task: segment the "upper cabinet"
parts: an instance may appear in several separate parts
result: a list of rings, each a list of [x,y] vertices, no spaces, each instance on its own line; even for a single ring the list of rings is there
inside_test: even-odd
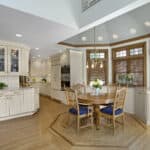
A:
[[[1,75],[4,74],[2,75],[7,74],[7,48],[3,46],[0,46],[0,75]]]
[[[6,45],[4,46],[0,46],[0,75],[19,75],[28,76],[29,70],[29,48],[21,45],[17,45],[10,43],[4,43],[4,44],[0,42],[0,45]]]

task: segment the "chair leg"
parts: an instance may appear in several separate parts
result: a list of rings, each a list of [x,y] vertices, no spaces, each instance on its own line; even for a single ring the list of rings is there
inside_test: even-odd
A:
[[[125,123],[125,116],[124,113],[122,117],[123,119],[123,127]]]
[[[115,134],[115,125],[116,127],[115,122],[115,118],[113,118],[113,130]]]
[[[77,132],[79,132],[80,126],[80,119],[77,115]]]

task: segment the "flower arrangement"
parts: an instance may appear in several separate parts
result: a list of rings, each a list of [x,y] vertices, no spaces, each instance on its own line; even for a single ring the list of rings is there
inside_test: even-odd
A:
[[[90,82],[90,86],[97,89],[102,89],[103,84],[104,86],[104,81],[97,79],[95,80]]]
[[[118,79],[120,80],[118,82],[121,84],[131,84],[132,83],[134,78],[133,74],[130,73],[128,74],[119,75]]]
[[[4,83],[2,82],[0,82],[0,83],[0,89],[4,89],[4,88],[8,86]]]

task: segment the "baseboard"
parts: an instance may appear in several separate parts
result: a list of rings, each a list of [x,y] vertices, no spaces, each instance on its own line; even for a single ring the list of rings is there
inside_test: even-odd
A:
[[[47,98],[51,98],[51,96],[45,94],[41,94],[40,92],[40,96],[47,97]]]
[[[148,129],[150,126],[145,123],[138,118],[137,117],[135,114],[132,114],[126,113],[132,116],[144,129]]]
[[[32,112],[25,113],[12,116],[2,117],[1,116],[0,121],[4,121],[18,118],[27,116],[31,116],[36,113],[36,111],[32,111]]]

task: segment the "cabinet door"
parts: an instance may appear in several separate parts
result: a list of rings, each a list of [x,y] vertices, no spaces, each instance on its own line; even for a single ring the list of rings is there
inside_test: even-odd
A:
[[[26,76],[28,76],[29,72],[29,51],[27,50],[22,49],[21,52],[21,75]]]
[[[52,66],[52,78],[51,83],[52,83],[51,87],[54,89],[61,90],[61,66],[59,65],[54,65],[56,66]]]
[[[13,48],[9,48],[8,53],[8,73],[12,75],[19,75],[20,74],[21,66],[21,60],[20,62],[21,57],[21,53],[20,49]]]
[[[34,111],[34,90],[32,89],[27,89],[25,90],[24,91],[24,101],[23,99],[24,103],[23,108],[23,112],[30,112]]]
[[[23,103],[22,105],[23,101],[23,95],[12,95],[14,96],[10,96],[9,99],[9,107],[10,115],[17,115],[22,113],[22,107]]]
[[[7,48],[5,47],[0,46],[0,75],[6,75],[7,73]]]
[[[34,89],[34,106],[35,110],[39,109],[40,108],[39,99],[39,89]]]
[[[6,97],[0,97],[0,117],[5,117],[9,116],[9,108],[8,99],[7,101]]]

